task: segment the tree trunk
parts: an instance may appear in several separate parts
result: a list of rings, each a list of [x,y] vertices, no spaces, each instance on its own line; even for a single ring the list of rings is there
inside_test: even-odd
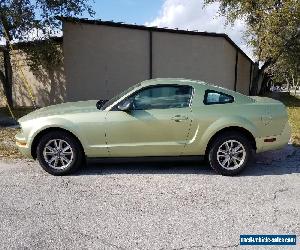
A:
[[[9,31],[9,23],[6,17],[0,11],[0,20],[3,27],[5,33],[9,37],[5,37],[6,39],[6,44],[3,52],[4,60],[5,81],[2,80],[2,82],[4,90],[8,103],[11,107],[13,106],[12,89],[12,75],[13,75],[11,62],[10,51],[10,42],[12,39],[12,37]]]
[[[290,95],[290,84],[288,78],[286,77],[285,79],[287,83],[288,94],[289,93]]]
[[[3,85],[4,92],[6,96],[8,103],[11,107],[13,106],[12,87],[12,69],[10,53],[9,48],[7,45],[3,52],[4,60],[4,72],[5,73],[1,72],[1,81]]]
[[[265,71],[273,62],[270,58],[269,60],[267,60],[261,68],[261,69],[258,70],[253,79],[252,85],[250,93],[250,95],[257,95],[258,93],[258,86],[261,79],[263,80],[263,78]],[[258,66],[258,63],[257,64]]]

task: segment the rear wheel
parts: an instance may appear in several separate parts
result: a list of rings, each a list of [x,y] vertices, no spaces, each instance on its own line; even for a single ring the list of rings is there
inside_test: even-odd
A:
[[[252,153],[251,145],[248,140],[244,135],[237,133],[224,133],[217,137],[212,144],[209,153],[209,161],[212,168],[217,172],[223,175],[227,175],[232,176],[237,174],[241,172],[246,166],[249,160]]]
[[[37,147],[37,158],[40,164],[44,170],[53,175],[64,175],[72,173],[76,171],[81,165],[83,161],[83,154],[81,146],[75,138],[71,135],[65,132],[61,131],[53,131],[45,135],[41,138]]]

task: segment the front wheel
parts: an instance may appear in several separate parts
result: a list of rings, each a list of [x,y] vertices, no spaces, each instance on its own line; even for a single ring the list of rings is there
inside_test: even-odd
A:
[[[71,135],[62,131],[54,131],[46,134],[40,139],[37,149],[37,158],[40,164],[44,170],[53,175],[64,175],[72,173],[76,171],[81,165],[83,161],[83,154],[81,146],[75,138]]]
[[[230,133],[226,133],[219,136],[215,139],[209,152],[209,161],[212,168],[217,172],[223,175],[233,176],[241,172],[246,166],[250,158],[252,151],[251,146],[249,142],[246,137],[241,134]]]

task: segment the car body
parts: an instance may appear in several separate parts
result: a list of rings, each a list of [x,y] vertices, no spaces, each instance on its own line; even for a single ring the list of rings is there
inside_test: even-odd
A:
[[[173,156],[185,156],[208,155],[214,140],[224,134],[239,134],[246,140],[253,151],[262,152],[281,148],[289,142],[290,134],[287,113],[285,107],[281,102],[266,97],[249,97],[233,91],[199,81],[184,79],[173,79],[164,78],[145,81],[137,84],[105,103],[97,104],[97,100],[73,102],[50,106],[35,111],[19,119],[22,130],[16,137],[17,144],[21,152],[27,156],[36,158],[39,140],[48,133],[56,130],[67,134],[76,140],[84,157],[90,158],[109,157]],[[67,173],[61,170],[61,174]],[[240,171],[233,171],[235,174]]]

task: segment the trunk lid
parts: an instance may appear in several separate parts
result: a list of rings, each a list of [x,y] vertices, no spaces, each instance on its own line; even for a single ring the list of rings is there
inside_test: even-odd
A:
[[[268,97],[254,96],[249,97],[254,100],[254,101],[258,103],[273,104],[280,104],[284,105],[279,101]]]

